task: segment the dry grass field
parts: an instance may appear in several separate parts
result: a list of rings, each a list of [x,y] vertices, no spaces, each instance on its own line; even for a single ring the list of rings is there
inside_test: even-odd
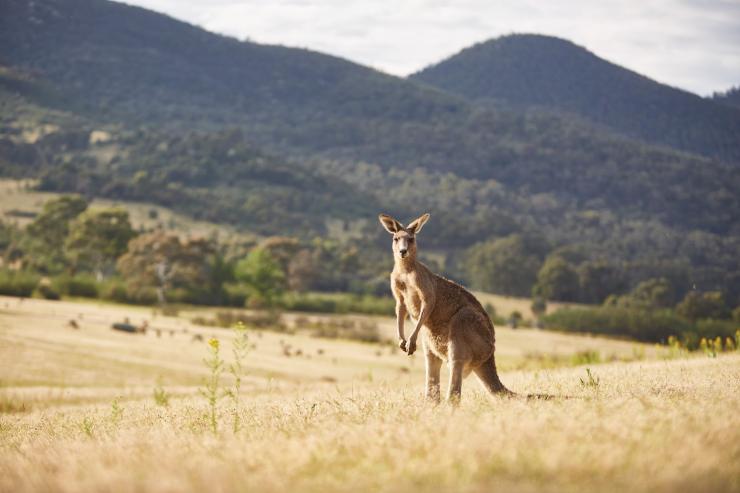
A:
[[[295,334],[251,331],[238,410],[227,395],[216,403],[217,431],[212,430],[207,399],[198,392],[210,374],[203,362],[209,346],[193,336],[218,337],[225,363],[231,363],[232,331],[192,325],[188,311],[177,317],[153,316],[150,309],[101,304],[0,298],[0,491],[465,491],[740,491],[740,353],[670,359],[664,350],[622,341],[525,330],[497,330],[503,382],[518,393],[547,393],[571,398],[540,401],[487,397],[472,378],[465,382],[460,409],[428,405],[422,398],[422,357],[408,358],[389,345],[315,338],[297,328]],[[110,323],[126,317],[135,324],[148,319],[151,328],[145,336],[110,331]],[[606,363],[572,366],[583,351],[597,351]],[[220,391],[233,387],[234,379],[223,373]],[[382,331],[392,322],[377,319]]]

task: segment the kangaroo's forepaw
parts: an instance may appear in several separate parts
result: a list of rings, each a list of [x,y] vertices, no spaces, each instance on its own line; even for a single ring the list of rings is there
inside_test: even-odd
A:
[[[417,346],[416,345],[416,341],[412,340],[411,339],[408,343],[407,348],[407,353],[410,357],[415,351]]]
[[[405,352],[407,351],[406,344],[406,340],[402,338],[400,340],[399,338],[399,343],[398,345],[401,350]]]

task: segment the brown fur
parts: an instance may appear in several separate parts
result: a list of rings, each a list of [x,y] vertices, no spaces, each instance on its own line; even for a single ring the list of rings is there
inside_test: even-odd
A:
[[[458,284],[433,273],[422,263],[417,260],[416,237],[430,216],[425,214],[405,227],[392,217],[382,214],[378,217],[385,229],[393,235],[394,268],[391,274],[391,287],[396,303],[396,307],[399,347],[410,355],[415,352],[419,333],[424,328],[422,339],[426,362],[426,396],[437,402],[440,398],[439,382],[442,362],[446,361],[451,369],[447,400],[457,402],[460,398],[463,378],[474,372],[487,390],[497,394],[512,394],[501,382],[496,371],[494,355],[495,345],[495,329],[489,317],[477,299],[468,291]],[[407,314],[417,321],[415,328],[407,340],[404,336],[404,324]]]

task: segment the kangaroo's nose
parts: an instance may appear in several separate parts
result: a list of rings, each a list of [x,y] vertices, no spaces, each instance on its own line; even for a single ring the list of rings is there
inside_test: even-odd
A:
[[[403,256],[407,253],[407,249],[399,249],[399,253]]]

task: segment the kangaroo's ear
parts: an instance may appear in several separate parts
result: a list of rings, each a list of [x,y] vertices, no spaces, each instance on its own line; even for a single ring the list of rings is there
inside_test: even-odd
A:
[[[418,234],[421,230],[430,217],[430,213],[426,213],[409,224],[406,228],[407,231],[412,234]]]
[[[379,221],[383,226],[390,234],[394,234],[404,229],[402,224],[395,219],[388,215],[384,214],[379,214]]]

